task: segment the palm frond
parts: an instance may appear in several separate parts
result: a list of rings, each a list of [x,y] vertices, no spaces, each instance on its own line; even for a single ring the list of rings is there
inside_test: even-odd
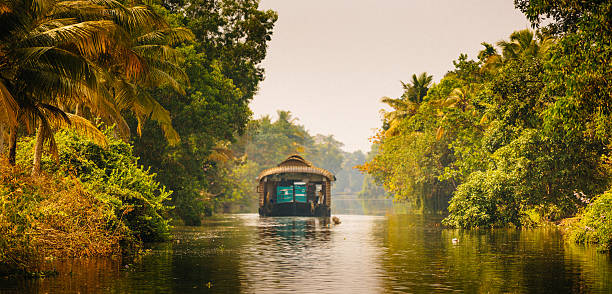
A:
[[[163,27],[167,26],[164,19],[152,11],[149,7],[143,6],[124,7],[114,6],[110,12],[113,16],[115,21],[120,25],[130,31],[140,30],[148,28]]]
[[[183,60],[183,56],[175,49],[167,45],[148,44],[144,45],[141,45],[133,47],[132,50],[141,56],[146,56],[150,58],[155,58],[175,63],[181,62]]]
[[[180,141],[180,137],[176,131],[172,126],[172,122],[169,110],[167,110],[144,90],[139,90],[137,97],[137,101],[134,105],[133,111],[135,112],[136,116],[140,118],[138,124],[138,134],[142,135],[142,127],[143,123],[142,118],[146,117],[155,121],[158,122],[167,140],[171,145],[175,145]]]
[[[150,86],[168,86],[170,87],[182,95],[185,95],[185,91],[180,83],[169,74],[165,71],[154,68],[151,68],[148,73],[147,79]]]
[[[50,14],[55,15],[62,15],[66,14],[75,13],[82,17],[86,16],[101,15],[107,12],[107,7],[98,4],[88,0],[78,0],[74,1],[60,1],[56,3],[51,9]]]
[[[381,102],[385,103],[386,104],[395,109],[399,109],[403,107],[405,104],[404,100],[402,99],[393,98],[387,97],[386,96],[381,98]]]
[[[150,45],[154,44],[161,45],[175,45],[179,44],[183,42],[189,41],[194,39],[194,35],[189,29],[181,27],[176,28],[170,28],[152,31],[136,38],[136,43],[143,45]]]
[[[67,120],[61,119],[54,119],[48,123],[55,128],[61,129],[65,129],[69,128],[74,130],[90,139],[95,143],[102,146],[107,146],[108,142],[106,138],[102,132],[88,120],[80,116],[73,114],[65,113]]]
[[[61,46],[74,45],[82,52],[89,55],[93,55],[106,52],[107,50],[107,35],[111,34],[116,28],[116,24],[109,20],[98,20],[94,21],[86,21],[62,26],[42,31],[31,35],[23,41],[24,47],[35,46]]]
[[[98,83],[96,76],[98,72],[93,64],[85,58],[67,50],[55,47],[32,47],[15,50],[16,56],[19,56],[24,66],[23,70],[28,71],[43,71],[53,73],[66,78],[81,82],[94,88]]]
[[[113,102],[112,97],[106,88],[98,89],[100,88],[93,89],[84,86],[82,90],[83,95],[80,96],[78,100],[72,104],[84,102],[88,105],[93,114],[101,118],[110,125],[115,124],[120,136],[125,140],[129,139],[130,130],[128,124],[120,113],[119,109]]]

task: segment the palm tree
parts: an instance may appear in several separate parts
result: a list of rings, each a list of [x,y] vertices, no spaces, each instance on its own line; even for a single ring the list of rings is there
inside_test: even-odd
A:
[[[397,135],[399,129],[398,128],[401,122],[404,118],[413,116],[417,113],[419,105],[411,100],[400,98],[399,99],[384,97],[380,100],[394,109],[393,111],[389,111],[381,110],[382,115],[385,123],[385,136],[389,137]]]
[[[18,125],[24,126],[26,130],[31,131],[33,127],[38,125],[41,133],[45,133],[52,128],[50,121],[64,120],[65,124],[70,124],[70,118],[57,106],[57,102],[75,97],[87,96],[89,92],[97,90],[99,81],[95,67],[81,53],[87,51],[95,52],[103,49],[100,41],[116,29],[115,24],[108,20],[86,20],[80,21],[70,16],[70,11],[75,12],[78,8],[57,4],[53,1],[27,1],[9,0],[2,3],[3,7],[0,17],[0,26],[4,29],[0,30],[0,80],[3,104],[9,106],[2,112],[2,120],[9,128],[9,162],[14,165]],[[90,126],[86,124],[79,124],[83,127]]]
[[[78,115],[67,113],[67,109],[74,109],[80,115],[82,107],[86,107],[92,115],[106,118],[129,134],[129,130],[119,112],[127,107],[135,113],[140,122],[149,117],[161,122],[169,140],[177,143],[178,135],[171,126],[169,113],[145,91],[145,87],[169,84],[182,92],[175,76],[185,77],[176,64],[177,56],[166,44],[188,39],[190,32],[180,28],[172,30],[147,8],[142,6],[126,7],[112,0],[66,1],[57,2],[52,0],[30,1],[9,0],[1,4],[0,23],[5,29],[0,32],[0,101],[4,107],[0,114],[0,124],[9,126],[9,162],[14,165],[17,136],[17,127],[21,125],[28,131],[32,131],[33,126],[38,126],[32,173],[40,171],[40,160],[44,142],[48,142],[51,150],[55,150],[55,143],[52,135],[55,128],[70,126],[75,127],[101,144],[105,144],[104,138],[95,126]],[[119,96],[123,104],[117,103]]]
[[[455,108],[462,110],[460,111],[465,111],[472,108],[470,104],[471,97],[473,90],[469,87],[460,87],[454,89],[445,100],[443,104],[444,107]]]
[[[418,104],[422,102],[423,98],[427,95],[427,92],[432,82],[433,76],[428,76],[425,71],[418,76],[415,74],[412,75],[412,79],[410,84],[405,83],[400,81],[404,89],[404,93],[401,97],[411,101]]]
[[[182,56],[171,46],[194,39],[193,33],[185,28],[168,28],[167,24],[163,23],[155,27],[143,26],[132,32],[129,54],[134,56],[140,62],[135,71],[132,67],[125,67],[125,63],[117,62],[107,65],[113,72],[114,80],[109,80],[107,84],[114,94],[113,99],[120,110],[129,110],[134,114],[138,122],[137,131],[138,135],[142,135],[142,127],[145,119],[151,119],[159,123],[169,143],[174,144],[178,143],[179,136],[172,126],[170,114],[161,104],[153,98],[147,90],[163,86],[168,86],[181,94],[185,94],[182,84],[188,84],[188,77],[178,64],[182,61]],[[113,60],[121,60],[117,58]]]
[[[393,111],[388,112],[384,110],[381,110],[381,114],[383,115],[385,136],[389,137],[397,135],[399,125],[404,118],[412,116],[418,112],[419,105],[427,94],[427,92],[431,84],[433,77],[428,75],[425,71],[418,76],[415,74],[412,75],[412,80],[408,83],[401,82],[404,92],[400,98],[394,98],[384,97],[380,100],[394,109]]]
[[[502,52],[501,56],[489,43],[482,43],[485,48],[484,50],[480,51],[479,56],[484,63],[481,69],[482,72],[496,72],[506,61],[525,57],[540,58],[546,53],[554,42],[554,39],[550,36],[539,31],[534,32],[528,29],[516,31],[511,34],[509,42],[504,40],[497,42],[497,46],[501,49]]]
[[[468,86],[463,87],[455,88],[441,104],[442,107],[460,110],[461,112],[465,112],[474,109],[472,105],[470,104],[473,91],[472,87]],[[440,112],[440,116],[442,116],[439,127],[437,128],[436,137],[438,140],[442,138],[446,131],[442,123],[446,121],[448,116],[444,112]],[[475,111],[472,111],[472,115],[476,115]]]

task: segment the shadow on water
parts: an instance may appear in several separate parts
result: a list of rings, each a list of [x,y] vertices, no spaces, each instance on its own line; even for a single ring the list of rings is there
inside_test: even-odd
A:
[[[554,228],[527,230],[504,229],[480,231],[447,230],[438,227],[439,217],[389,214],[385,216],[340,215],[343,224],[333,225],[328,218],[283,217],[265,218],[251,215],[228,215],[206,221],[202,227],[179,227],[175,229],[176,241],[152,245],[150,254],[134,265],[125,266],[113,259],[87,259],[59,261],[55,265],[60,272],[59,276],[36,280],[0,280],[0,293],[216,293],[259,292],[282,293],[336,293],[445,292],[454,291],[477,292],[573,292],[610,293],[612,289],[612,262],[609,255],[598,253],[593,249],[564,242],[559,231]]]

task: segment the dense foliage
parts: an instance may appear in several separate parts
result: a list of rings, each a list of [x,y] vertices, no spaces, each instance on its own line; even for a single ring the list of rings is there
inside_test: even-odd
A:
[[[99,0],[74,1],[66,0],[2,0],[0,4],[0,148],[3,181],[0,186],[2,197],[2,224],[0,265],[26,267],[21,261],[36,256],[39,251],[45,256],[87,256],[108,255],[147,241],[166,240],[169,235],[168,207],[164,202],[172,194],[157,182],[154,175],[138,165],[130,144],[126,143],[132,132],[141,134],[146,121],[155,121],[161,130],[161,137],[171,145],[181,140],[172,125],[169,113],[150,92],[155,90],[182,94],[189,79],[179,64],[183,63],[182,53],[174,47],[194,39],[191,31],[172,22],[160,7],[131,1]],[[102,132],[95,124],[100,121],[115,127]],[[25,175],[23,167],[31,167],[31,176]],[[73,132],[55,134],[59,130],[68,128]],[[42,157],[46,148],[51,157]],[[126,120],[135,122],[129,127]]]
[[[168,204],[171,192],[157,182],[155,174],[150,173],[148,169],[138,164],[137,160],[132,153],[132,146],[118,139],[107,137],[109,144],[104,148],[81,136],[74,132],[62,131],[55,136],[59,149],[59,160],[46,156],[42,159],[44,171],[68,178],[75,177],[80,180],[85,190],[95,198],[111,208],[116,217],[122,221],[130,230],[136,239],[149,242],[167,240],[169,236],[169,217],[168,213],[171,208]],[[21,166],[28,166],[30,161],[34,143],[34,138],[29,138],[22,142],[22,147],[18,155],[18,161]],[[106,130],[107,136],[113,130]]]
[[[608,190],[607,192],[595,198],[591,204],[587,206],[583,213],[581,214],[579,222],[571,227],[571,231],[572,239],[580,243],[594,243],[599,244],[600,249],[603,251],[608,251],[612,249],[612,191]]]
[[[450,214],[443,222],[450,226],[468,228],[512,225],[525,226],[543,220],[556,220],[574,215],[586,207],[593,199],[607,199],[601,195],[611,184],[612,163],[610,159],[612,115],[611,59],[612,45],[611,18],[612,4],[608,1],[514,1],[536,26],[546,17],[552,17],[552,23],[535,31],[525,30],[514,32],[508,41],[499,41],[496,47],[485,42],[477,60],[470,60],[463,54],[454,62],[455,68],[433,86],[419,81],[427,75],[414,76],[412,83],[404,84],[405,94],[397,99],[383,98],[395,111],[385,113],[383,127],[375,139],[380,145],[380,152],[362,167],[398,199],[410,200],[424,211],[443,211],[447,209]],[[604,200],[586,208],[584,222],[593,222],[590,213],[606,205]],[[410,99],[410,93],[420,92],[411,89],[424,86],[429,87],[423,99]],[[605,229],[601,229],[592,234],[605,234]],[[592,240],[599,237],[583,237]]]
[[[59,175],[51,175],[31,176],[28,171],[19,167],[13,168],[4,162],[0,168],[0,275],[10,274],[19,271],[45,270],[42,258],[52,259],[58,257],[87,257],[117,254],[138,244],[118,215],[114,213],[111,204],[95,196],[76,179]]]
[[[232,165],[218,156],[225,153],[232,141],[244,132],[251,115],[248,105],[257,90],[257,86],[264,76],[260,64],[266,55],[267,43],[271,39],[272,29],[277,18],[276,12],[259,10],[259,1],[214,0],[208,1],[196,0],[192,1],[158,1],[158,7],[174,25],[189,28],[194,34],[194,40],[178,47],[184,58],[183,66],[190,83],[183,94],[162,89],[154,90],[151,94],[162,106],[170,111],[173,126],[181,138],[181,143],[173,145],[164,140],[161,125],[150,122],[144,127],[142,136],[134,137],[134,151],[144,165],[150,166],[152,171],[158,174],[159,181],[173,191],[173,204],[176,208],[174,212],[187,224],[199,224],[201,217],[223,208],[225,202],[234,202],[238,194],[227,192],[227,186],[237,177],[231,173]],[[136,121],[130,123],[135,126]]]

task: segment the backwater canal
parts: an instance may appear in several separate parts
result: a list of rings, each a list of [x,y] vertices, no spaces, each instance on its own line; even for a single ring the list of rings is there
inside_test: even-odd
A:
[[[294,217],[262,218],[254,214],[220,216],[207,220],[202,227],[176,227],[174,233],[176,241],[152,245],[150,253],[133,265],[126,266],[114,259],[80,259],[57,262],[58,276],[34,280],[0,280],[0,292],[7,293],[442,293],[450,292],[489,293],[509,292],[514,293],[612,293],[612,262],[609,254],[597,253],[595,249],[565,242],[557,228],[543,228],[532,230],[504,229],[476,231],[446,230],[438,226],[440,219],[416,215],[394,214],[383,216],[351,215],[339,215],[342,223],[336,226],[327,219]]]

